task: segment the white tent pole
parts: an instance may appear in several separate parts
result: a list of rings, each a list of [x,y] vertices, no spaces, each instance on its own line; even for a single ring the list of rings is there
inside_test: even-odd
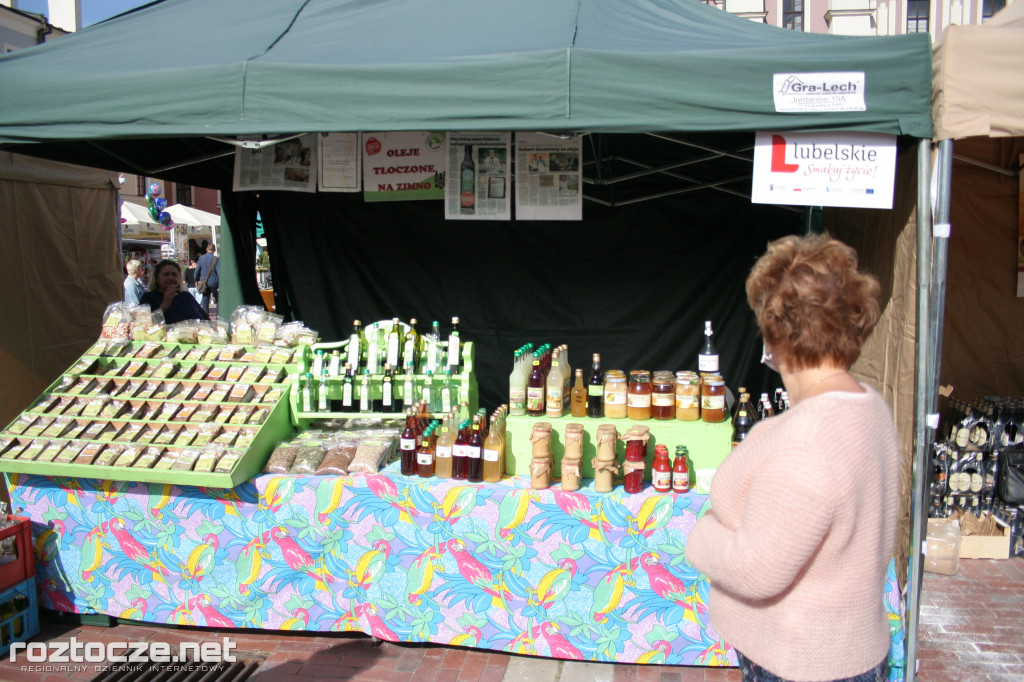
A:
[[[930,179],[931,153],[930,140],[920,139],[918,145],[917,174],[917,251],[916,288],[917,298],[915,346],[915,383],[910,540],[907,586],[908,590],[906,613],[904,679],[913,680],[916,676],[917,642],[923,562],[922,544],[926,535],[926,516],[925,484],[927,472],[925,448],[929,351],[927,340],[929,333],[929,296],[931,253],[930,226],[931,222]]]

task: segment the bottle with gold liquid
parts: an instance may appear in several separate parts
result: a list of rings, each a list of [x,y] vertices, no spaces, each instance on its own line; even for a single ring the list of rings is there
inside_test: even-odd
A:
[[[496,482],[500,481],[502,475],[501,466],[501,440],[499,434],[500,428],[497,421],[497,417],[492,415],[490,419],[490,428],[486,439],[483,444],[483,482]]]
[[[454,443],[454,435],[450,418],[445,416],[440,429],[440,433],[436,441],[434,455],[435,468],[434,475],[440,479],[447,479],[452,477],[452,451]]]

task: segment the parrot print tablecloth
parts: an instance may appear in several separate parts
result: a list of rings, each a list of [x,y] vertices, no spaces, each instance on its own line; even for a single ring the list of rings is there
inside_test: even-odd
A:
[[[574,660],[709,666],[736,666],[735,653],[708,624],[708,582],[685,561],[685,540],[709,499],[700,494],[625,494],[621,486],[608,495],[594,492],[591,484],[578,492],[529,489],[527,479],[513,477],[495,485],[401,476],[392,466],[378,474],[329,477],[261,475],[234,490],[9,474],[12,504],[32,518],[41,606],[65,612],[94,613],[153,623],[279,630],[360,631],[390,641],[433,642]],[[885,601],[890,614],[892,679],[902,679],[903,631],[895,573],[891,567]]]

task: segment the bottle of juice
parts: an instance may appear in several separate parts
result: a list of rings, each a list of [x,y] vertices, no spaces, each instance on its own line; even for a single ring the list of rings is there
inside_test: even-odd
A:
[[[524,359],[524,354],[521,348],[515,351],[514,356],[513,369],[509,378],[509,402],[512,415],[526,415],[526,394],[529,375]]]
[[[669,459],[669,454],[667,446],[659,444],[655,446],[655,456],[652,468],[652,485],[655,491],[661,493],[666,493],[672,491],[672,468]]]
[[[604,415],[603,406],[604,378],[601,371],[601,357],[599,353],[593,353],[591,373],[588,381],[587,394],[587,415],[592,418],[602,418]]]
[[[546,379],[546,416],[553,418],[558,418],[562,416],[564,404],[563,396],[564,380],[561,371],[561,353],[560,349],[556,349],[553,354],[552,363],[552,368]]]
[[[542,416],[545,412],[545,402],[544,398],[545,382],[544,376],[541,367],[541,361],[537,351],[534,355],[532,366],[532,370],[529,376],[527,388],[527,413],[531,416]]]
[[[472,430],[468,443],[467,455],[468,459],[467,466],[467,480],[471,482],[483,482],[483,445],[484,441],[481,431],[481,422],[479,416],[475,416],[473,421]]]
[[[575,369],[575,383],[571,390],[570,404],[572,416],[576,418],[587,416],[587,389],[583,381],[583,369]]]
[[[424,434],[423,440],[416,453],[418,475],[423,478],[428,478],[433,476],[435,471],[435,446],[433,438],[433,427],[430,427]]]
[[[497,416],[490,417],[490,427],[487,437],[482,446],[483,462],[483,480],[486,482],[496,482],[500,481],[502,475],[501,466],[501,442],[497,420]]]
[[[415,418],[411,409],[407,411],[405,427],[401,435],[399,447],[401,457],[400,470],[403,475],[410,476],[416,474],[417,470],[416,462],[417,458],[417,453],[416,432],[414,423]]]
[[[688,458],[688,451],[686,446],[680,445],[676,447],[676,453],[672,471],[672,491],[678,493],[687,493],[690,489]]]
[[[439,436],[435,445],[435,470],[434,474],[437,478],[446,479],[452,477],[452,454],[455,435],[453,431],[450,419],[446,416],[441,426],[441,431]]]
[[[452,454],[452,478],[458,480],[466,480],[468,475],[469,443],[469,435],[466,431],[468,423],[464,421],[459,424],[459,432],[453,445]]]

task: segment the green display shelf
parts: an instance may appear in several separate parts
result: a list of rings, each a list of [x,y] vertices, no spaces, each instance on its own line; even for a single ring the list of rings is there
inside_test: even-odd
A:
[[[119,414],[84,414],[80,412],[61,414],[79,425],[104,423],[114,425],[117,434],[134,424],[158,429],[168,426],[198,430],[202,426],[215,424],[225,431],[256,429],[252,439],[245,447],[223,446],[240,456],[229,471],[198,471],[90,464],[81,464],[0,457],[0,472],[65,477],[131,481],[222,488],[231,488],[250,479],[261,470],[277,442],[289,438],[293,432],[288,399],[290,384],[284,379],[294,368],[284,365],[265,365],[237,359],[230,361],[211,361],[195,356],[196,360],[186,360],[182,357],[135,358],[98,356],[95,345],[0,434],[5,445],[15,438],[18,443],[39,440],[54,445],[71,442],[143,447],[154,446],[182,450],[203,447],[169,442],[132,442],[115,438],[90,437],[85,430],[65,429],[60,436],[41,433],[14,433],[15,424],[24,418],[57,417],[57,412],[50,412],[56,399],[117,401],[134,407]],[[186,378],[124,377],[117,375],[131,361],[153,366],[163,362],[174,362],[191,368],[198,364],[221,367],[279,369],[283,377],[275,383],[244,383],[227,379],[190,381]],[[233,387],[245,386],[251,398],[241,401],[191,401],[186,398],[168,399],[89,393],[66,392],[73,385],[116,387],[135,380],[142,382],[172,382],[180,387],[179,393],[187,395],[196,387],[229,384]],[[204,422],[160,419],[161,406],[169,403],[197,409],[201,406],[270,408],[261,424],[217,420]],[[162,350],[179,354],[205,347],[173,344],[160,344]],[[281,389],[279,396],[273,401],[259,400],[267,391]],[[146,405],[147,419],[132,418],[138,406]],[[128,350],[138,352],[143,342],[133,342]],[[78,373],[75,368],[88,366],[87,373]],[[72,437],[62,437],[67,430],[75,431]],[[214,346],[207,349],[210,353],[219,347]]]
[[[315,350],[322,349],[328,357],[333,350],[339,350],[343,356],[348,344],[348,340],[335,343],[326,343],[300,347],[295,358],[297,367],[289,382],[291,389],[289,398],[293,424],[304,429],[311,420],[323,419],[403,418],[405,410],[394,412],[378,412],[304,411],[300,409],[298,388],[300,376],[310,371]],[[467,403],[471,416],[479,409],[479,395],[477,382],[473,370],[475,359],[475,345],[470,340],[461,344],[462,363],[459,373],[451,376],[455,396],[452,407],[456,408],[463,402]],[[338,401],[342,399],[344,377],[328,377],[328,400]],[[369,379],[370,400],[380,400],[383,394],[382,385],[383,374],[370,374]],[[418,373],[413,376],[413,403],[421,399],[428,374]],[[394,383],[394,397],[404,405],[406,397],[404,375],[398,375]],[[353,402],[358,406],[361,396],[361,383],[358,378],[353,383]],[[443,417],[443,412],[437,410],[432,416]],[[435,381],[432,390],[439,391],[440,385]]]
[[[668,447],[670,455],[674,458],[676,445],[686,445],[692,463],[691,480],[695,482],[696,492],[707,493],[714,473],[731,450],[732,427],[730,423],[710,424],[702,422],[614,419],[580,418],[565,416],[558,418],[519,416],[506,417],[506,474],[528,476],[532,452],[530,437],[535,423],[548,421],[552,426],[551,450],[554,458],[553,479],[560,477],[566,424],[579,423],[584,426],[582,477],[594,478],[592,461],[596,454],[596,434],[599,424],[613,424],[621,436],[633,425],[641,424],[650,428],[648,448],[646,479],[649,480],[655,444],[662,444]],[[620,440],[615,447],[619,462],[624,460],[626,443]]]

